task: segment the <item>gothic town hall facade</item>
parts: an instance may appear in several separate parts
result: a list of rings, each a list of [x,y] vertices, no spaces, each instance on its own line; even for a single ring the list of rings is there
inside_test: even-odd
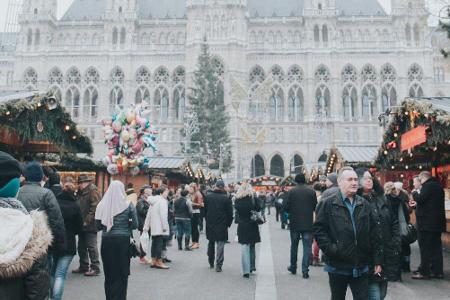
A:
[[[93,140],[96,158],[100,158],[106,151],[99,121],[102,117],[110,114],[116,105],[126,106],[132,103],[149,102],[152,108],[152,118],[160,133],[158,144],[163,156],[179,155],[183,139],[180,133],[188,106],[187,96],[203,38],[206,37],[225,91],[224,100],[231,118],[229,129],[233,150],[233,170],[228,178],[267,174],[286,176],[297,166],[317,162],[325,150],[335,145],[351,145],[372,146],[379,145],[381,138],[378,116],[388,108],[399,104],[405,97],[450,95],[446,77],[446,63],[439,51],[439,44],[445,35],[428,26],[424,0],[392,0],[390,14],[375,0],[75,0],[61,19],[56,19],[57,1],[24,0],[24,9],[19,18],[20,28],[11,68],[10,84],[19,89],[54,90],[72,116]],[[268,77],[273,77],[267,99],[257,99],[255,91]],[[247,97],[236,103],[232,96],[236,83],[246,91]]]

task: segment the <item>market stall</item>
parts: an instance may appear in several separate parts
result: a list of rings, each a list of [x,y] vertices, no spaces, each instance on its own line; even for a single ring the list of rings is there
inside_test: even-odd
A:
[[[250,182],[252,186],[254,191],[275,191],[279,189],[280,188],[279,184],[283,179],[282,177],[271,175],[263,175],[261,176],[255,177],[250,179]]]
[[[378,153],[376,161],[382,171],[382,181],[402,181],[407,189],[412,189],[412,177],[424,170],[430,171],[441,183],[446,193],[446,204],[447,232],[443,237],[446,247],[450,249],[450,183],[449,179],[450,167],[450,98],[440,97],[438,98],[407,98],[400,107],[395,107],[387,112],[390,121],[383,136],[383,141]]]
[[[326,174],[337,172],[341,168],[345,166],[350,166],[354,168],[363,167],[369,168],[372,172],[376,173],[376,169],[374,164],[377,154],[379,146],[363,145],[337,145],[331,149],[326,164]]]

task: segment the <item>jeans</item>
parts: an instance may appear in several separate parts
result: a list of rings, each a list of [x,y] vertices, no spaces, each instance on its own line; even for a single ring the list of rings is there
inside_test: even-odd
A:
[[[191,220],[189,219],[175,219],[176,223],[177,231],[177,236],[178,238],[182,238],[184,234],[188,239],[191,235]]]
[[[161,235],[157,235],[159,236],[152,236],[151,252],[151,256],[152,258],[161,259],[162,257],[162,253],[164,245],[164,237]]]
[[[368,300],[382,300],[386,297],[387,291],[388,282],[386,281],[382,281],[380,282],[369,282],[368,287]]]
[[[368,300],[368,275],[364,274],[361,276],[356,278],[350,275],[344,275],[332,273],[328,273],[329,277],[329,283],[331,291],[331,300],[345,300],[347,288],[349,285],[353,295],[354,300]]]
[[[309,273],[309,265],[312,249],[312,233],[308,231],[301,232],[293,230],[290,230],[291,242],[290,265],[292,270],[297,270],[297,261],[298,247],[300,239],[302,239],[303,249],[302,269],[302,273]]]
[[[64,255],[66,256],[56,257],[54,259],[53,267],[51,272],[52,292],[52,300],[58,300],[62,299],[66,277],[67,271],[69,267],[74,256],[72,255]]]
[[[97,232],[83,232],[79,235],[78,244],[78,252],[80,259],[80,269],[84,271],[89,271],[90,269],[97,272],[100,272],[100,265],[98,249],[97,244]],[[90,259],[90,265],[88,264]]]
[[[243,274],[248,274],[252,271],[256,271],[255,264],[256,254],[255,249],[255,245],[254,243],[252,244],[241,244],[241,261]]]
[[[224,251],[225,241],[209,241],[208,246],[207,254],[208,256],[208,260],[210,265],[214,265],[214,260],[217,267],[222,267],[224,260]],[[217,250],[216,252],[215,250],[215,244],[216,246]]]

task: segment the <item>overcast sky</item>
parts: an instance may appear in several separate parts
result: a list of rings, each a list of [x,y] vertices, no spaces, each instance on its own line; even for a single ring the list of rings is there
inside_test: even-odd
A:
[[[0,0],[0,31],[3,31],[6,17],[7,8],[9,0]],[[58,18],[60,18],[68,8],[70,5],[74,0],[58,0]],[[432,9],[435,7],[441,7],[445,5],[446,4],[450,3],[450,0],[425,0],[429,5],[433,6]],[[390,4],[391,0],[378,0],[389,13],[390,10]],[[363,1],[365,0],[361,0],[359,1]]]

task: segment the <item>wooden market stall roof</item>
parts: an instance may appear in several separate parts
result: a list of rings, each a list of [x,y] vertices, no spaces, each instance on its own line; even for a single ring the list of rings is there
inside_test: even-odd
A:
[[[379,146],[369,145],[337,145],[330,150],[330,154],[328,157],[326,165],[327,167],[326,171],[327,174],[332,172],[336,169],[335,166],[339,168],[345,165],[353,166],[372,165],[376,159]]]
[[[92,154],[93,150],[92,145],[88,137],[81,134],[77,128],[77,124],[73,122],[70,116],[51,93],[32,91],[21,92],[17,91],[0,95],[0,143],[7,146],[18,152],[35,152],[50,153],[67,152]]]
[[[390,121],[383,136],[383,141],[376,159],[376,163],[382,167],[394,169],[401,167],[406,169],[411,168],[418,168],[449,164],[450,162],[450,97],[422,97],[418,98],[406,98],[400,106],[394,107],[386,112],[389,117]]]

